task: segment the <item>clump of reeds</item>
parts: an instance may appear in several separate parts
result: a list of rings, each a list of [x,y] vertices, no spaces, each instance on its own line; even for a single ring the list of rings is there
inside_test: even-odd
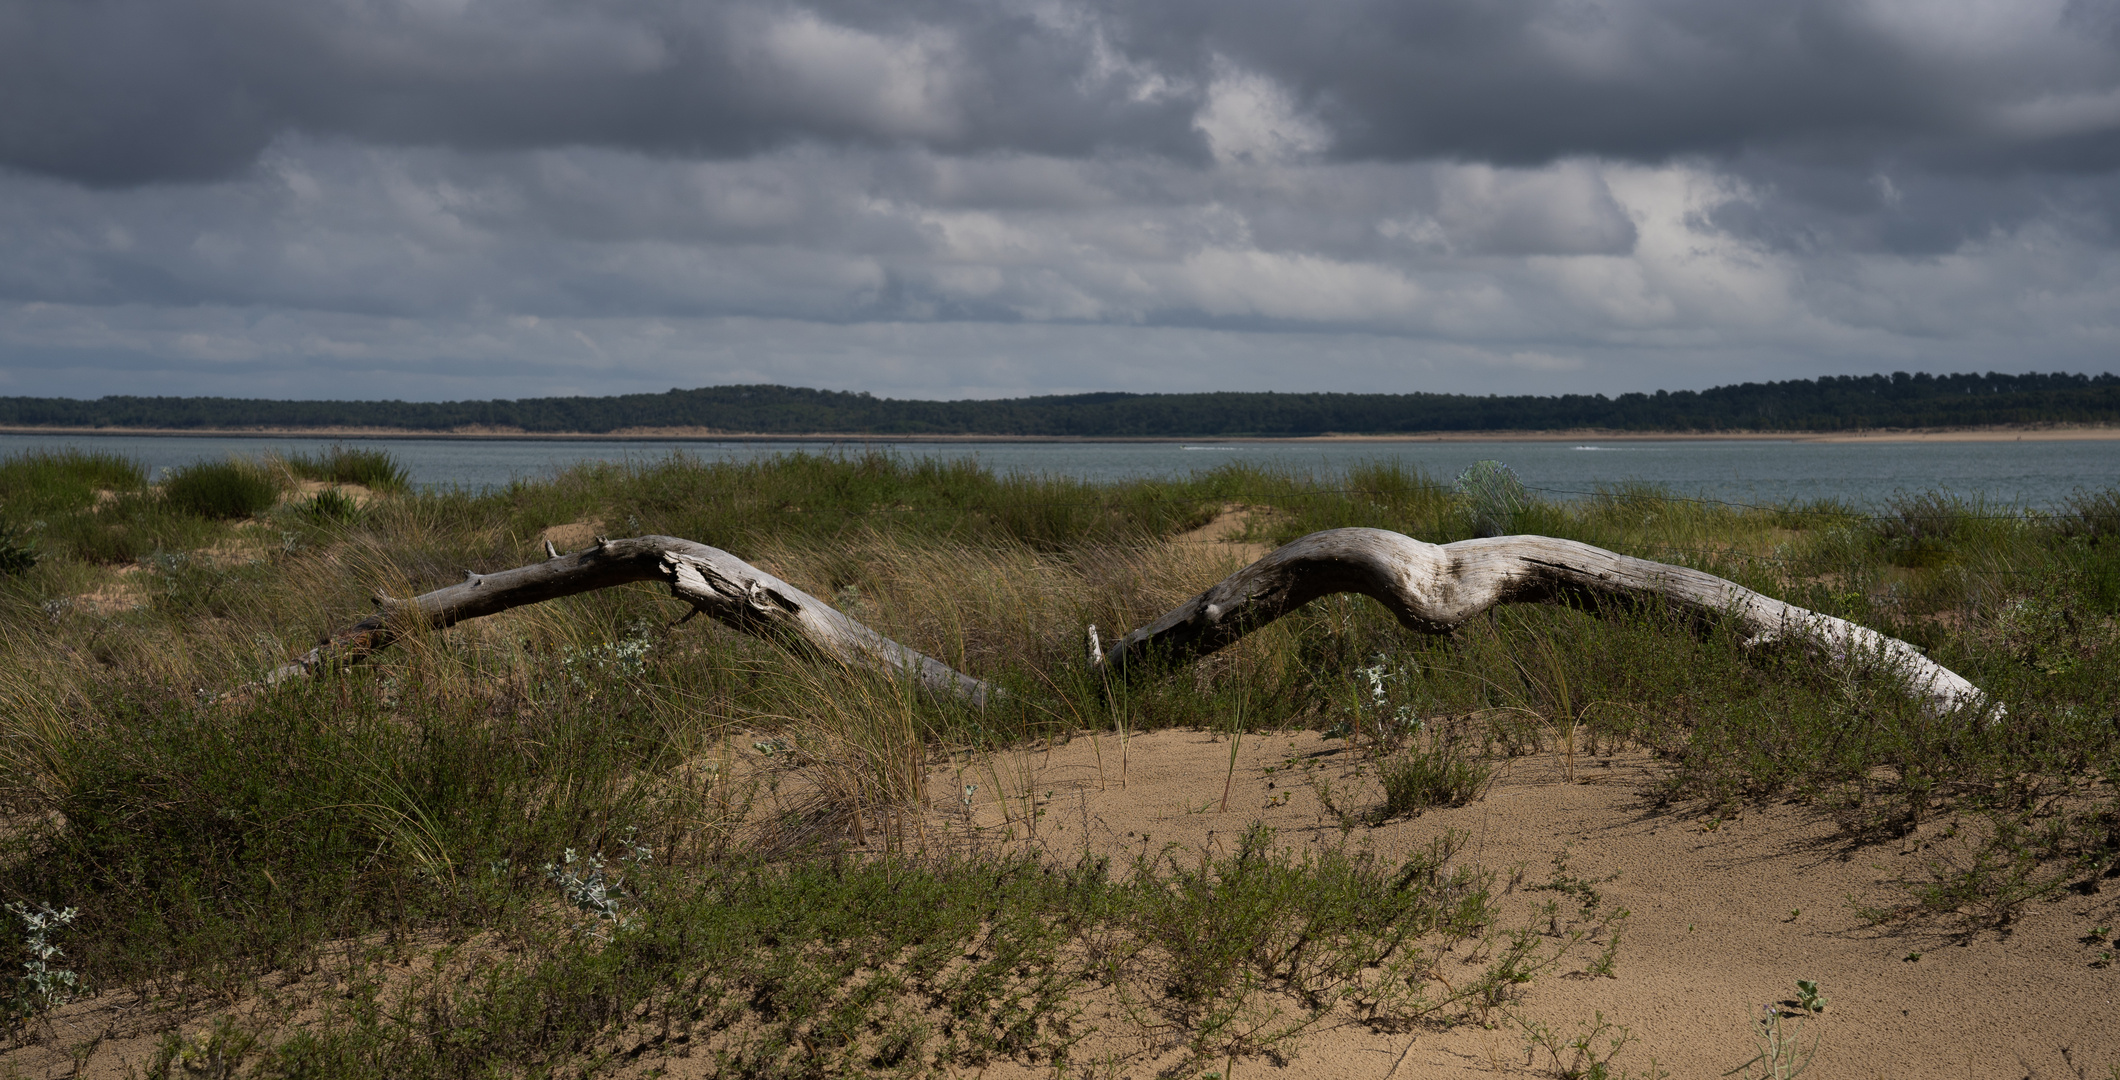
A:
[[[355,484],[379,491],[402,492],[410,486],[410,473],[384,449],[369,447],[351,447],[335,444],[319,454],[293,453],[283,459],[285,467],[296,478],[335,484]]]
[[[146,484],[145,467],[136,460],[105,452],[71,449],[33,450],[0,459],[0,505],[12,516],[31,516],[84,509],[94,505],[99,491],[114,493],[141,490]]]
[[[202,461],[179,467],[171,472],[161,483],[162,495],[169,505],[180,512],[214,520],[227,520],[251,517],[271,507],[277,502],[280,486],[266,469],[253,462],[232,459],[224,461]]]

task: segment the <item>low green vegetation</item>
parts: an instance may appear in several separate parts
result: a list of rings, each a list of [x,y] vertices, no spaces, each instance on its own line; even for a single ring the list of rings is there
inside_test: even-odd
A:
[[[247,461],[199,461],[174,470],[161,484],[161,494],[165,502],[177,512],[211,520],[231,520],[251,517],[274,505],[278,500],[280,485],[264,467]]]
[[[34,516],[76,511],[95,505],[99,491],[113,493],[138,491],[146,485],[145,469],[139,463],[117,455],[71,449],[48,451],[32,451],[0,460],[0,503],[11,517],[25,519]]]
[[[316,455],[297,453],[284,458],[285,469],[297,478],[335,484],[355,484],[381,491],[401,492],[409,486],[409,473],[383,449],[335,445]]]
[[[193,462],[168,472],[158,485],[149,486],[144,465],[121,456],[76,450],[36,451],[0,461],[0,576],[24,574],[41,560],[57,560],[55,566],[89,564],[125,566],[196,550],[224,537],[229,523],[265,524],[268,517],[309,530],[347,525],[361,515],[360,503],[347,484],[385,493],[404,494],[410,485],[404,468],[379,449],[335,447],[319,455]],[[299,480],[333,485],[293,499],[290,514],[279,514],[282,502]]]
[[[1562,862],[1545,887],[1577,909],[1522,928],[1499,919],[1492,877],[1451,841],[1397,865],[1362,854],[1359,825],[1477,799],[1498,764],[1543,753],[1569,771],[1643,748],[1661,760],[1651,797],[1717,812],[1788,797],[1823,806],[1858,840],[1957,819],[1968,845],[1908,876],[1906,902],[1874,917],[1995,926],[2032,899],[2120,873],[2120,513],[2114,492],[2087,493],[2052,515],[1915,495],[1871,514],[1832,504],[1738,508],[1623,486],[1579,502],[1486,501],[1385,464],[1318,476],[1236,466],[1167,482],[1094,485],[909,457],[792,455],[758,462],[593,464],[486,492],[406,490],[391,462],[195,465],[159,488],[99,457],[0,461],[0,514],[35,558],[0,578],[0,901],[47,914],[45,990],[131,986],[202,1006],[250,1000],[249,1019],[171,1033],[158,1069],[263,1076],[593,1075],[684,1048],[735,1077],[949,1073],[999,1059],[1083,1066],[1086,1001],[1189,1053],[1196,1074],[1289,1046],[1334,1009],[1378,1026],[1487,1020],[1620,916]],[[1703,570],[1909,640],[1996,695],[2007,710],[1985,723],[1926,715],[1883,679],[1799,652],[1747,649],[1723,629],[1649,610],[1501,609],[1444,638],[1412,635],[1367,600],[1331,596],[1181,674],[1106,685],[1084,663],[1083,628],[1141,626],[1236,567],[1227,554],[1164,542],[1233,504],[1273,508],[1250,527],[1265,542],[1356,524],[1447,542],[1489,531],[1548,533]],[[1170,728],[1331,732],[1384,781],[1382,805],[1340,805],[1349,842],[1302,852],[1257,829],[1222,850],[1038,860],[946,847],[929,835],[928,762],[1092,733]],[[250,684],[387,595],[403,596],[542,557],[541,531],[576,522],[607,534],[694,537],[760,564],[896,639],[1009,689],[1006,701],[978,712],[707,625],[646,584],[569,598],[409,639],[375,658],[267,688]],[[1597,1075],[1627,1031],[1537,1036],[1562,1075]],[[277,498],[283,474],[396,490],[371,501]],[[1805,1055],[1770,1022],[1754,1071],[1785,1076]],[[221,503],[177,494],[205,476],[271,496]],[[1481,960],[1469,978],[1436,966],[1460,942]],[[0,987],[0,1000],[36,1002],[28,985]]]
[[[360,505],[353,498],[334,488],[327,488],[297,503],[296,508],[301,515],[313,522],[321,524],[349,524],[360,516]]]
[[[1463,741],[1448,734],[1440,734],[1384,757],[1379,764],[1379,775],[1386,799],[1379,816],[1385,819],[1437,807],[1462,806],[1474,801],[1484,790],[1492,774],[1492,766],[1474,759]]]
[[[1304,860],[1272,853],[1264,836],[1240,854],[1204,867],[1166,871],[1145,857],[1115,879],[1101,862],[1054,868],[1027,859],[760,863],[747,859],[631,871],[625,891],[608,902],[628,921],[600,932],[518,907],[503,915],[519,943],[505,949],[449,949],[428,978],[403,986],[386,1008],[365,1008],[357,995],[325,995],[336,1021],[272,1046],[255,1042],[243,1049],[257,1075],[382,1077],[533,1072],[559,1058],[593,1061],[704,1043],[719,1074],[796,1076],[972,1070],[1007,1057],[1065,1068],[1084,1028],[1082,994],[1106,993],[1191,1036],[1204,1052],[1236,1055],[1275,1045],[1356,992],[1386,994],[1395,1010],[1444,1011],[1454,1003],[1417,997],[1383,976],[1417,967],[1409,940],[1461,940],[1483,932],[1486,879],[1462,874],[1395,888],[1396,869],[1339,853]],[[538,890],[534,875],[494,861],[467,885],[490,894]],[[355,973],[383,969],[386,950],[336,961]],[[1282,987],[1292,1000],[1276,1011],[1260,1008],[1257,990]],[[190,1049],[172,1037],[165,1061]],[[709,1041],[741,1024],[742,1037]]]

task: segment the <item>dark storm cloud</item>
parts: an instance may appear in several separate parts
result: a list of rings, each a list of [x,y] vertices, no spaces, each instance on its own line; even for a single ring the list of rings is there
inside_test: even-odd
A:
[[[856,5],[847,10],[647,0],[590,5],[560,2],[372,3],[349,0],[285,3],[274,0],[5,0],[0,18],[0,162],[95,185],[224,177],[247,164],[278,135],[292,131],[392,144],[497,150],[589,144],[681,155],[738,156],[798,140],[920,144],[955,151],[1003,148],[1081,155],[1108,146],[1153,146],[1170,153],[1200,152],[1189,100],[1142,83],[1099,57],[1097,36],[984,4],[938,6]]]
[[[1649,161],[1766,147],[1845,160],[1886,152],[1919,152],[1971,164],[2002,154],[2021,161],[2027,145],[2044,148],[2047,167],[2108,168],[2116,159],[2114,93],[2120,82],[2111,4],[1864,4],[1840,0],[1584,2],[1580,0],[1313,0],[1192,0],[1141,6],[1134,26],[1148,52],[1173,54],[1194,43],[1283,80],[1334,129],[1339,154],[1387,158],[1456,157],[1523,165],[1576,154]]]
[[[1848,165],[1885,153],[1949,169],[2107,170],[2120,162],[2120,23],[2109,0],[2046,5],[1861,4],[1838,0],[1732,3],[1725,0],[1181,0],[1006,4],[980,0],[832,0],[803,6],[658,0],[386,3],[368,0],[3,0],[0,16],[0,163],[97,185],[228,176],[287,131],[389,144],[498,149],[593,145],[679,155],[738,156],[800,140],[1075,156],[1122,149],[1197,161],[1205,151],[1193,118],[1223,64],[1274,79],[1323,127],[1328,151],[1339,159],[1455,159],[1530,166],[1574,155],[1643,161],[1768,150]]]
[[[1322,317],[1390,328],[1428,317],[1403,279],[1424,260],[1628,255],[1638,229],[1597,168],[1577,163],[1531,173],[1469,166],[1322,165],[1204,170],[1158,162],[939,156],[922,152],[851,152],[802,147],[741,160],[686,162],[587,148],[503,156],[434,150],[375,152],[354,144],[283,144],[239,182],[100,190],[20,177],[0,190],[0,301],[70,304],[230,304],[425,318],[472,310],[574,317],[622,316],[1119,321],[1257,326]]]
[[[1809,254],[1846,250],[1889,252],[1912,257],[1935,257],[2042,222],[2063,230],[2080,243],[2106,247],[2115,245],[2114,222],[2120,219],[2120,191],[2109,178],[2071,173],[2039,176],[2022,170],[2005,174],[1940,172],[1885,165],[1869,172],[1748,156],[1732,166],[1765,197],[1725,203],[1702,215],[1702,224],[1767,248]]]

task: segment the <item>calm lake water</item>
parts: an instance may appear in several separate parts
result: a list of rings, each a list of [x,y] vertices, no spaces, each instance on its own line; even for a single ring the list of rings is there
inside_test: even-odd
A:
[[[1559,497],[1594,491],[1599,485],[1641,480],[1690,497],[1766,504],[1826,498],[1875,507],[1902,493],[1944,491],[2003,507],[2049,508],[2076,490],[2120,486],[2120,441],[1904,443],[1822,443],[1764,439],[1743,441],[1243,443],[1008,443],[601,441],[418,439],[354,439],[0,434],[0,456],[40,447],[72,446],[126,454],[146,463],[152,475],[187,462],[236,454],[317,453],[337,442],[388,449],[421,485],[482,488],[546,475],[582,460],[649,461],[677,452],[707,460],[747,460],[795,452],[858,454],[872,450],[912,458],[974,459],[995,470],[1067,475],[1095,481],[1178,476],[1238,461],[1326,474],[1362,462],[1395,461],[1446,481],[1475,461],[1490,458],[1511,466],[1527,485]]]

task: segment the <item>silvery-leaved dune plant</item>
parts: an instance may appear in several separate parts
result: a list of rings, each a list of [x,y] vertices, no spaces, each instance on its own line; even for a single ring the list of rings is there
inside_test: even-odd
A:
[[[64,953],[50,940],[56,931],[72,923],[78,914],[75,908],[54,909],[46,905],[16,902],[5,905],[5,910],[20,919],[24,929],[23,950],[29,955],[23,965],[24,971],[8,1005],[13,1016],[28,1017],[71,1001],[81,989],[82,981],[77,972],[53,966],[52,962],[63,958]]]

